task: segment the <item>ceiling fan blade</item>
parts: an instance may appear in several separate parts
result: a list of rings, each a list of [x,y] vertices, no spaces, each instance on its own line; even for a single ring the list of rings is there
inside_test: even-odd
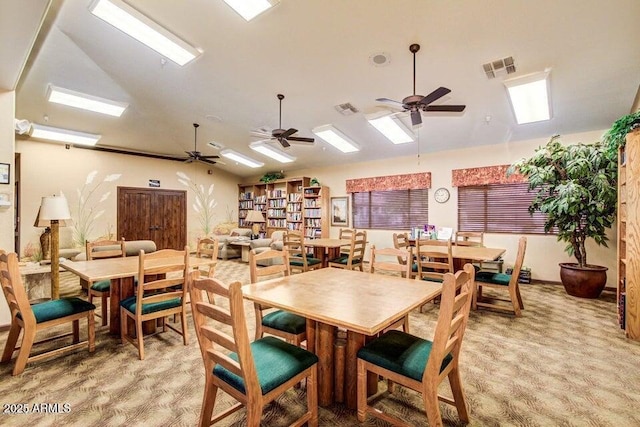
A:
[[[216,159],[220,158],[219,156],[215,155],[211,155],[207,156],[199,156],[199,158],[204,159]]]
[[[427,95],[421,100],[420,99],[419,104],[427,105],[446,95],[451,92],[451,90],[447,88],[443,87],[440,87]]]
[[[416,109],[416,110],[411,111],[411,120],[413,127],[422,123],[422,120],[420,111]]]
[[[250,131],[250,134],[254,136],[259,137],[269,138],[272,136],[271,132],[254,131]]]
[[[296,133],[298,130],[293,128],[289,128],[289,129],[282,133],[279,137],[280,138],[287,138],[292,135]]]
[[[381,102],[387,104],[388,104],[397,108],[403,108],[403,104],[401,102],[389,99],[390,98],[377,98],[376,100],[377,102]]]
[[[197,160],[203,163],[215,165],[217,162],[200,157]]]
[[[192,157],[190,157],[186,159],[185,158],[184,163],[191,163],[196,159]]]
[[[303,142],[312,143],[316,140],[313,138],[301,137],[297,137],[291,136],[293,137],[286,138],[290,141]]]
[[[281,137],[277,138],[277,139],[283,147],[287,148],[291,146],[290,145],[286,138]]]
[[[424,107],[424,111],[431,112],[463,112],[466,107],[466,105],[430,105]]]

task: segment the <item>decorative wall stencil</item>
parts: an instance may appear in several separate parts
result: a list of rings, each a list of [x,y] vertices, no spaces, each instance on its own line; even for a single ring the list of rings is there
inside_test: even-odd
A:
[[[494,166],[462,169],[452,170],[452,186],[458,187],[494,184],[523,183],[528,181],[522,174],[515,173],[507,177],[506,172],[510,165],[498,165]]]
[[[76,189],[78,200],[72,215],[73,225],[73,240],[77,247],[83,247],[85,243],[90,237],[96,219],[103,215],[105,211],[104,209],[97,210],[103,202],[104,202],[112,195],[109,189],[101,195],[97,202],[94,202],[94,196],[103,186],[120,178],[122,174],[111,174],[106,176],[103,180],[92,186],[92,185],[98,173],[97,169],[88,174],[83,187]]]
[[[418,173],[397,175],[376,177],[353,179],[346,180],[346,191],[349,193],[359,192],[382,191],[416,189],[427,188],[431,187],[431,172],[424,172]]]
[[[218,205],[213,196],[214,186],[212,182],[207,190],[202,184],[197,184],[190,179],[184,172],[176,172],[179,182],[186,187],[193,191],[195,197],[195,201],[192,206],[195,211],[199,216],[200,224],[203,232],[205,236],[209,235],[213,229],[212,223],[213,217],[213,209]]]

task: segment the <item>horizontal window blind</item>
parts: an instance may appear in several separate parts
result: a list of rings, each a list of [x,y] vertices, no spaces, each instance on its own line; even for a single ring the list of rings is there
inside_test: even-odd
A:
[[[477,231],[493,233],[540,234],[545,234],[544,227],[546,216],[542,212],[529,213],[528,209],[535,196],[535,192],[529,192],[527,183],[519,183],[515,184],[496,184],[462,187],[458,187],[458,230]]]
[[[355,228],[372,229],[391,229],[406,230],[412,227],[423,226],[428,223],[428,189],[397,190],[364,192],[352,192],[353,222]]]

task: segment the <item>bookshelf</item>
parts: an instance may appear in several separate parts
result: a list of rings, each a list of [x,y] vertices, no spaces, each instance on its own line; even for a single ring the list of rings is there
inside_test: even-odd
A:
[[[329,203],[330,199],[329,188],[325,186],[316,186],[314,187],[305,187],[303,201],[304,234],[306,239],[323,238],[329,238]]]
[[[637,159],[640,154],[640,129],[628,134],[626,138],[626,146],[619,149],[618,190],[618,231],[617,254],[617,280],[618,318],[621,328],[625,330],[627,337],[636,340],[640,340],[640,212],[640,194],[638,190],[640,186],[640,163]]]

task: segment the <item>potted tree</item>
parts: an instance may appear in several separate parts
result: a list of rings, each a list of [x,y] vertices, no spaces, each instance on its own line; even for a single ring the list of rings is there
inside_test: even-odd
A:
[[[570,295],[586,298],[598,298],[606,283],[606,267],[588,264],[585,242],[591,238],[599,245],[607,246],[606,230],[611,227],[616,218],[617,190],[617,156],[604,143],[562,145],[558,136],[554,136],[546,145],[537,149],[531,158],[521,160],[510,167],[509,174],[517,171],[527,177],[530,190],[537,192],[529,209],[531,213],[538,211],[546,214],[545,232],[557,230],[559,240],[567,243],[565,251],[576,258],[577,263],[560,263],[561,280],[566,290]]]

